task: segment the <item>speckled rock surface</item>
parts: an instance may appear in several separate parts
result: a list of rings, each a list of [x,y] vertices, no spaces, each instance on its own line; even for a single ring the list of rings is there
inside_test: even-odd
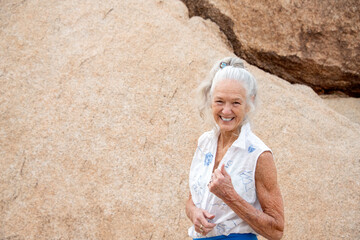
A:
[[[242,57],[252,64],[294,83],[304,83],[310,86],[319,93],[329,93],[341,91],[353,96],[360,97],[360,2],[356,0],[327,1],[299,0],[292,1],[284,0],[277,1],[245,0],[182,0],[189,8],[190,16],[199,16],[216,22],[227,36],[233,47],[236,54]]]
[[[208,128],[203,124],[194,107],[194,95],[192,91],[206,74],[215,60],[232,54],[216,24],[197,17],[189,19],[187,9],[181,1],[86,1],[15,1],[5,0],[0,3],[0,239],[189,239],[186,232],[191,223],[186,218],[184,209],[188,191],[188,172],[198,136]],[[247,65],[259,81],[261,103],[253,122],[254,130],[274,151],[281,188],[285,202],[286,224],[285,239],[332,239],[355,238],[360,235],[359,183],[360,175],[359,125],[331,109],[308,87],[292,85],[255,67]]]
[[[341,96],[327,95],[323,95],[320,97],[322,97],[324,101],[329,107],[338,112],[349,119],[350,120],[356,123],[360,124],[360,98],[353,98]]]

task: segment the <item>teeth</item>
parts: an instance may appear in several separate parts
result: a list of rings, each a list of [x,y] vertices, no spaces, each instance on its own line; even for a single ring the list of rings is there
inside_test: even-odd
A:
[[[224,121],[230,121],[234,118],[226,118],[222,117],[220,118]]]

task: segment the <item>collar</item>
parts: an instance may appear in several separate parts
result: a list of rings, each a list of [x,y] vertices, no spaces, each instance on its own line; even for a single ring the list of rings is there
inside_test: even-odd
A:
[[[246,137],[251,129],[250,128],[250,123],[248,122],[249,123],[245,123],[241,128],[240,134],[238,138],[236,139],[232,145],[232,146],[237,147],[242,149],[246,149]],[[214,140],[217,141],[218,141],[219,133],[220,135],[219,127],[216,125],[213,132],[214,134]]]
[[[246,137],[248,134],[249,129],[250,131],[250,123],[247,123],[245,124],[241,127],[241,131],[239,136],[237,140],[235,140],[234,144],[233,142],[233,146],[243,149],[246,149]]]

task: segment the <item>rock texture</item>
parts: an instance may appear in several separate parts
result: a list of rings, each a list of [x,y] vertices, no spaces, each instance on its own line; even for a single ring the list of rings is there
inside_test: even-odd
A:
[[[354,98],[342,97],[331,95],[323,95],[322,97],[324,101],[328,106],[341,114],[346,117],[350,120],[356,123],[360,124],[360,99],[358,98]]]
[[[199,118],[194,105],[194,95],[192,91],[205,76],[215,60],[232,54],[224,36],[215,23],[198,17],[188,18],[188,11],[184,4],[178,0],[90,1],[42,1],[30,0],[24,1],[2,0],[0,4],[0,231],[0,240],[21,239],[188,239],[187,232],[190,223],[185,215],[184,206],[188,193],[188,172],[198,136],[208,128]],[[259,82],[261,103],[253,122],[254,130],[274,151],[281,188],[285,203],[286,227],[284,239],[356,239],[360,234],[360,184],[360,126],[332,109],[308,87],[294,85],[247,64]]]
[[[242,1],[232,0],[181,0],[188,5],[190,16],[200,16],[206,19],[210,19],[218,24],[229,40],[233,47],[235,53],[245,59],[250,63],[287,80],[292,83],[304,83],[310,86],[318,93],[331,93],[340,91],[352,96],[360,97],[360,4],[359,0],[343,1],[323,1],[301,0],[291,1],[283,0],[275,2],[271,1],[251,0]]]

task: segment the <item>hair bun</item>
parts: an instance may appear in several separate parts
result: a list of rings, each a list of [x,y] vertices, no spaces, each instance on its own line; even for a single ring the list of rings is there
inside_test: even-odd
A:
[[[230,61],[230,63],[228,63],[224,61],[221,61],[219,65],[220,69],[222,69],[228,66],[231,66],[241,68],[245,68],[243,62],[236,62]]]
[[[243,62],[236,62],[232,64],[233,67],[244,68],[246,67],[244,66]]]

